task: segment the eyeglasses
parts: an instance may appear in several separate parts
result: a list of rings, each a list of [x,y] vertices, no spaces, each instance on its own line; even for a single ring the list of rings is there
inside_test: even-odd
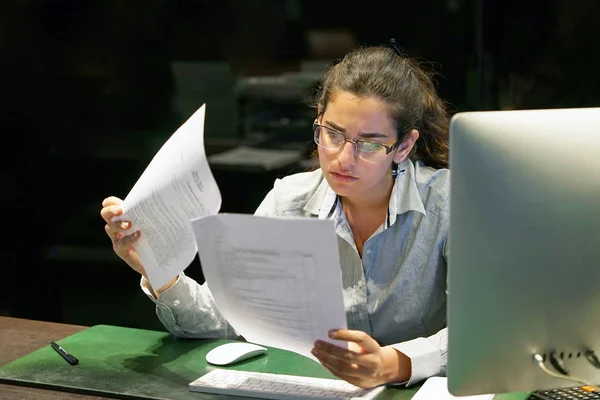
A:
[[[361,139],[355,140],[350,140],[342,133],[333,129],[315,122],[313,123],[314,139],[315,143],[325,149],[333,151],[341,151],[346,142],[351,143],[354,147],[359,158],[366,162],[375,164],[381,162],[386,156],[400,145],[402,141],[399,141],[390,146],[379,143]]]

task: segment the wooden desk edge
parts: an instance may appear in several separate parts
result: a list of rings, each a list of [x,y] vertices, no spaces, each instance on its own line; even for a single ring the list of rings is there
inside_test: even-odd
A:
[[[71,325],[49,322],[23,319],[1,316],[0,321],[0,365],[6,364],[23,356],[48,345],[49,341],[57,341],[88,328],[84,326]],[[6,400],[18,398],[25,400],[55,400],[59,399],[78,400],[101,400],[106,398],[59,391],[22,386],[14,384],[0,383],[0,400]]]

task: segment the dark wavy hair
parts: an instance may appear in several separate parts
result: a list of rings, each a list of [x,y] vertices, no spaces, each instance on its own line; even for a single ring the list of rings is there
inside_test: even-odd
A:
[[[410,159],[421,161],[432,168],[448,168],[449,128],[450,117],[446,105],[437,94],[432,78],[433,74],[425,69],[416,60],[397,54],[393,48],[385,46],[362,47],[349,53],[345,57],[326,72],[313,104],[318,109],[320,114],[324,113],[328,104],[338,92],[348,92],[361,97],[372,97],[380,100],[389,106],[390,117],[394,120],[399,140],[403,140],[405,135],[413,129],[417,129],[420,134]]]

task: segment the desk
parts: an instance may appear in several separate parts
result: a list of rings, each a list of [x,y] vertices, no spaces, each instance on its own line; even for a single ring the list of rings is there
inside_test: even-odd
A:
[[[33,351],[48,345],[50,340],[58,340],[86,329],[86,327],[20,319],[4,317],[0,317],[0,366],[8,363]],[[0,383],[0,400],[18,399],[29,400],[49,400],[70,399],[85,400],[103,400],[101,397],[39,389]]]
[[[102,396],[122,398],[171,399],[186,400],[215,399],[216,396],[188,392],[187,384],[212,369],[204,360],[204,356],[209,350],[227,341],[221,340],[186,340],[176,339],[164,332],[152,331],[99,325],[89,328],[84,327],[0,317],[0,367],[0,378],[31,380],[35,382],[56,384],[96,393]],[[314,362],[296,354],[270,348],[268,356],[236,364],[233,369],[324,377],[331,377],[327,371]],[[105,398],[55,391],[5,385],[0,385],[0,399],[22,398],[27,399],[65,399],[98,400]],[[67,349],[80,359],[80,365],[73,367],[69,365],[48,347],[49,340],[60,341]],[[419,388],[411,388],[389,388],[379,400],[409,400]],[[495,396],[503,400],[524,400],[524,395]],[[18,362],[4,365],[19,358]],[[36,352],[21,359],[32,351]]]

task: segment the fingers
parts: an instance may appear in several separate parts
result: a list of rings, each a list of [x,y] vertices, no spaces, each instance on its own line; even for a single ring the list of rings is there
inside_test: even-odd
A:
[[[361,354],[357,352],[328,343],[323,341],[317,340],[315,343],[315,348],[321,352],[328,354],[342,360],[345,360],[349,362],[353,362],[359,358]]]
[[[332,365],[325,361],[326,362],[321,361],[322,365],[335,376],[344,380],[358,387],[367,389],[375,387],[385,383],[386,382],[375,376],[378,374],[358,366],[354,367],[349,371],[343,367]]]
[[[347,360],[338,358],[331,354],[318,350],[314,349],[313,354],[320,361],[322,365],[335,375],[344,379],[350,377],[363,379],[372,377],[374,374],[373,370],[367,367],[354,362],[350,362]]]
[[[355,351],[337,346],[320,340],[315,342],[315,348],[320,356],[314,355],[321,360],[321,356],[330,361],[333,365],[344,364],[353,364],[364,367],[368,369],[376,368],[377,364],[376,360],[365,353],[360,351]]]
[[[120,257],[127,261],[130,255],[133,250],[133,247],[140,238],[141,236],[141,231],[137,231],[133,234],[125,236],[120,239],[113,241],[113,247],[116,254]]]
[[[105,230],[108,236],[114,241],[123,238],[125,232],[131,228],[132,223],[128,221],[122,221],[116,222],[109,223],[105,225]]]
[[[119,246],[130,246],[136,243],[139,239],[141,235],[141,231],[138,230],[132,234],[125,236],[118,240],[115,244]]]
[[[322,365],[335,376],[344,380],[358,387],[364,388],[367,389],[377,386],[377,384],[375,384],[367,380],[362,379],[362,377],[356,377],[343,375],[334,370],[326,365]]]
[[[103,207],[100,212],[101,216],[104,220],[105,222],[110,223],[114,217],[122,215],[123,211],[122,207],[119,205],[108,205],[110,206]]]
[[[131,222],[127,221],[114,221],[114,218],[123,215],[123,210],[121,206],[122,200],[113,196],[105,199],[102,203],[103,207],[100,212],[101,216],[107,224],[105,226],[105,230],[107,234],[113,242],[120,240],[123,236],[123,232],[131,228]]]
[[[339,330],[333,330],[329,332],[329,337],[333,339],[356,343],[361,348],[366,352],[372,352],[377,351],[380,347],[378,343],[370,336],[366,333],[362,331],[354,330],[349,330],[341,329]]]
[[[124,201],[114,196],[110,196],[106,198],[105,198],[102,203],[102,207],[106,207],[114,205],[122,205],[120,204]]]
[[[133,233],[128,232],[132,227],[131,221],[115,221],[116,217],[123,216],[122,200],[114,196],[110,196],[103,200],[102,204],[102,208],[100,212],[101,216],[106,223],[105,228],[106,233],[110,238],[113,244],[113,249],[117,255],[125,261],[135,270],[144,275],[145,271],[141,265],[135,251],[134,246],[141,237],[141,231],[137,231]]]
[[[378,343],[365,332],[352,330],[333,330],[329,332],[329,337],[333,339],[345,341],[349,343],[349,348],[343,348],[327,342],[319,340],[315,341],[315,347],[312,354],[328,369],[335,375],[344,379],[354,378],[361,380],[375,378],[379,372],[381,366],[380,355],[381,349]]]

